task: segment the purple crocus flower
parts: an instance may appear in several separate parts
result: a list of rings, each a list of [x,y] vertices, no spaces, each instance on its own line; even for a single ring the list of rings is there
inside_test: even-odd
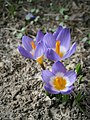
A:
[[[45,83],[45,87],[44,85],[45,90],[52,94],[60,94],[58,93],[65,94],[70,94],[72,92],[73,88],[73,86],[72,86],[76,79],[76,74],[73,70],[67,71],[63,64],[59,61],[58,61],[54,63],[52,67],[52,72],[48,70],[43,70],[42,73],[42,78]]]
[[[52,34],[53,33],[49,33],[47,32],[44,37],[43,40],[44,43],[47,48],[45,55],[48,59],[55,61],[58,61],[63,60],[71,56],[76,50],[76,43],[73,43],[73,44],[70,49],[70,42],[71,38],[70,33],[70,29],[68,28],[64,28],[61,26],[59,26],[56,31]]]
[[[44,34],[39,30],[36,37],[36,42],[34,42],[32,38],[29,37],[24,35],[22,38],[22,45],[18,46],[18,49],[22,56],[24,56],[26,58],[34,59],[35,60],[40,64],[44,63],[43,62],[43,58],[44,50],[45,48],[42,40],[44,36]]]
[[[25,17],[26,20],[31,20],[35,19],[35,17],[32,13],[28,13]]]

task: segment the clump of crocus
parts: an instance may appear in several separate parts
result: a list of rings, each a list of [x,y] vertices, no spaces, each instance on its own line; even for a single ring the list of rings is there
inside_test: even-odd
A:
[[[49,59],[54,61],[58,61],[63,60],[71,56],[76,50],[76,43],[73,43],[73,44],[70,49],[70,45],[71,38],[70,33],[70,29],[68,28],[64,28],[61,26],[59,26],[56,31],[52,34],[53,33],[46,33],[44,37],[43,38],[44,45],[48,48],[47,49],[45,53],[45,56]]]
[[[76,48],[76,44],[75,42],[69,50],[70,44],[70,30],[68,28],[64,28],[61,26],[59,26],[56,31],[52,34],[53,33],[46,33],[45,35],[39,30],[36,36],[36,40],[35,43],[33,39],[29,37],[24,35],[22,38],[22,45],[20,45],[19,44],[18,49],[22,56],[25,56],[23,57],[35,60],[41,65],[43,69],[45,69],[43,65],[43,61],[44,55],[49,59],[55,61],[57,61],[53,64],[52,68],[52,72],[51,72],[48,70],[43,70],[42,74],[42,78],[45,83],[45,88],[49,93],[56,94],[60,94],[58,93],[64,94],[68,94],[72,91],[73,87],[74,86],[72,86],[76,79],[76,74],[72,69],[71,71],[67,71],[63,64],[59,61],[69,57],[75,52]]]
[[[18,49],[22,56],[25,56],[23,57],[35,60],[41,65],[43,64],[43,57],[45,50],[45,48],[42,40],[44,36],[44,34],[39,30],[36,37],[36,41],[34,42],[32,38],[29,37],[24,35],[22,38],[22,45],[20,45],[19,44]]]
[[[76,79],[76,74],[73,70],[67,71],[63,64],[59,61],[58,61],[54,63],[52,67],[52,71],[47,70],[43,70],[42,73],[42,78],[45,83],[45,87],[44,85],[45,90],[52,94],[60,94],[58,93],[65,94],[70,94],[72,92],[73,88],[73,86],[72,86]]]

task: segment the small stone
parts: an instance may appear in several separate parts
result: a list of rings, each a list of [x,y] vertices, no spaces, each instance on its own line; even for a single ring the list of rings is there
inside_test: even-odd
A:
[[[0,62],[0,68],[3,68],[4,67],[4,63],[2,62]]]
[[[51,100],[47,95],[46,98],[43,100],[45,101],[47,106],[50,106],[51,104]]]

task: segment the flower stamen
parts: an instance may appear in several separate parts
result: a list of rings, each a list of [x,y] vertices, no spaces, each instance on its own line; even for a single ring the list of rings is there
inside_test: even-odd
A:
[[[36,60],[39,64],[43,64],[43,56],[40,57],[36,59],[38,60]]]
[[[56,52],[59,56],[60,50],[60,41],[57,41],[56,44]]]
[[[34,49],[35,51],[36,47],[34,41],[30,42],[30,43],[32,47],[32,49]]]
[[[57,90],[62,90],[66,88],[66,80],[62,77],[56,77],[53,82],[54,88]]]
[[[60,51],[60,43],[59,39],[56,43],[56,53],[62,58],[64,54],[61,52]]]

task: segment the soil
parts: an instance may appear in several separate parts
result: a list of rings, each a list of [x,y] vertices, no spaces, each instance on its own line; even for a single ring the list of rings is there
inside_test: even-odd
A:
[[[39,0],[30,2],[21,1],[21,2],[16,1],[12,1],[6,0],[9,2],[1,1],[0,5],[0,120],[90,120],[90,64],[90,10],[90,1],[88,0],[82,1],[84,0],[72,0],[74,1],[68,0],[51,0],[47,1],[43,0]],[[45,32],[48,31],[53,31],[57,28],[60,23],[62,23],[67,26],[71,28],[72,43],[76,41],[77,43],[77,50],[75,54],[70,58],[65,61],[68,69],[75,69],[77,63],[80,63],[82,67],[83,79],[83,83],[77,86],[78,80],[76,83],[76,87],[75,89],[77,95],[78,91],[82,91],[85,93],[85,97],[81,103],[84,108],[84,112],[82,112],[78,106],[74,104],[72,106],[59,103],[58,99],[55,97],[51,98],[45,94],[45,90],[43,88],[43,84],[41,76],[41,72],[42,68],[36,62],[31,60],[25,59],[21,56],[16,47],[21,43],[21,37],[17,34],[21,32],[22,27],[26,27],[25,31],[21,34],[26,34],[29,36],[35,37],[38,30],[41,29]],[[27,22],[25,19],[25,15],[29,12],[34,10],[35,9],[34,15],[39,17],[38,20],[31,20]],[[50,70],[52,62],[45,60],[44,64],[48,70],[49,68]],[[59,12],[61,8],[65,8],[65,13]],[[65,15],[69,15],[69,19],[65,19]],[[12,6],[15,6],[14,12]],[[89,44],[88,42],[89,39]]]

